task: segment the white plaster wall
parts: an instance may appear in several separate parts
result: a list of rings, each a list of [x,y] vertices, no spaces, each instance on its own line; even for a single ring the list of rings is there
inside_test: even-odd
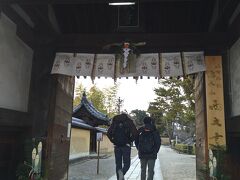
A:
[[[232,107],[232,116],[236,116],[240,115],[240,39],[231,47],[230,52],[230,65],[231,83],[231,89],[232,97],[231,95]]]
[[[29,90],[31,74],[32,61],[33,55],[33,50],[29,47],[21,40],[17,37],[16,32],[16,25],[7,17],[2,13],[0,17],[0,108],[4,108],[9,109],[26,112],[28,109],[28,104]]]
[[[89,155],[90,149],[90,130],[86,130],[78,128],[72,128],[71,131],[70,149],[70,159],[72,159],[83,156],[88,155]]]

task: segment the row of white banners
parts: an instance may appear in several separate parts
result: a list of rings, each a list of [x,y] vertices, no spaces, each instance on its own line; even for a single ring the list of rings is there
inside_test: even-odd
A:
[[[56,55],[51,74],[62,74],[72,76],[91,76],[92,78],[97,77],[110,77],[114,78],[123,77],[135,77],[139,76],[158,77],[174,77],[186,75],[201,72],[206,70],[205,65],[203,52],[183,52],[182,54],[178,52],[176,53],[157,53],[141,54],[137,57],[129,57],[128,63],[126,68],[123,68],[123,62],[122,58],[118,58],[113,54],[87,54],[79,53],[75,54],[71,53],[56,53]]]

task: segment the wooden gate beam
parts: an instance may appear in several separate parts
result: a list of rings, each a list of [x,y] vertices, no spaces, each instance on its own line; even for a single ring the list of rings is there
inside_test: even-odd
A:
[[[227,48],[228,44],[228,33],[204,33],[170,34],[155,34],[133,33],[117,33],[113,34],[67,34],[59,36],[56,43],[57,51],[70,52],[78,52],[101,53],[114,53],[113,49],[107,50],[102,49],[105,45],[113,43],[120,43],[126,41],[135,42],[133,43],[142,42],[146,42],[146,46],[137,47],[142,52],[146,52],[181,51],[194,51],[192,50],[217,51],[222,50]]]
[[[109,3],[109,0],[1,0],[1,3],[5,3],[9,4],[10,3],[27,4],[84,4],[101,3]],[[144,3],[155,2],[198,2],[202,0],[139,0]]]

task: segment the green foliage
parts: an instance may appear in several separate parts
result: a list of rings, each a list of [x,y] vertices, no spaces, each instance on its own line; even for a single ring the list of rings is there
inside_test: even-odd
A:
[[[146,111],[142,110],[134,109],[136,110],[132,110],[130,114],[132,117],[137,127],[139,127],[143,125],[144,123],[143,124],[143,119],[147,116],[148,116]]]
[[[164,136],[169,136],[166,133],[165,123],[163,121],[163,113],[159,110],[158,105],[156,102],[151,102],[149,106],[148,111],[153,119],[155,120],[155,123],[156,127],[161,135]]]
[[[224,161],[226,154],[226,147],[221,145],[211,145],[210,148],[212,149],[213,155],[216,158],[217,162],[216,172],[215,177],[219,180],[229,180],[231,179],[230,176],[226,175],[224,171]],[[213,161],[213,160],[209,158],[209,161]]]
[[[174,149],[178,151],[179,152],[189,154],[195,154],[195,146],[191,145],[181,144],[175,144]]]
[[[105,114],[107,114],[107,110],[105,106],[105,94],[100,89],[95,86],[97,85],[95,85],[89,90],[88,97],[88,98],[92,103],[95,107],[97,109],[101,112]]]
[[[105,88],[103,91],[103,92],[105,96],[105,104],[107,111],[108,116],[111,118],[116,115],[117,115],[118,111],[117,113],[117,96],[118,88],[118,84],[115,84],[115,85],[109,88]]]
[[[225,166],[224,160],[226,155],[226,146],[218,145],[211,145],[210,147],[211,151],[212,149],[213,155],[211,159],[209,156],[207,164],[201,169],[200,168],[200,173],[201,171],[203,177],[200,179],[206,179],[206,177],[210,176],[208,179],[225,180],[231,180],[231,176],[227,174],[226,174],[224,170],[225,170],[224,166]],[[213,164],[213,158],[216,158],[217,165],[216,166],[214,169],[213,174],[213,176],[211,176],[210,175],[210,168],[209,164]]]
[[[19,164],[17,168],[16,173],[17,180],[29,180],[29,177],[28,177],[30,170],[31,172],[31,167],[28,166],[22,163],[20,164]]]
[[[76,95],[73,102],[73,106],[75,107],[80,104],[84,90],[84,88],[82,84],[79,85],[79,86],[75,88],[75,93]]]
[[[26,163],[29,164],[31,164],[26,162],[24,163],[19,164],[17,168],[16,173],[17,180],[27,180],[31,179],[29,177],[29,175],[32,169],[32,167],[28,165],[26,165]],[[36,175],[34,177],[35,180],[43,180],[43,179],[40,174]]]
[[[170,79],[165,79],[160,82],[160,87],[154,89],[155,93],[157,97],[154,101],[150,103],[148,110],[152,117],[156,118],[156,124],[160,124],[157,126],[161,134],[166,133],[170,139],[172,139],[173,133],[174,123],[177,123],[183,126],[189,126],[194,127],[195,116],[194,105],[194,97],[193,84],[190,79],[179,79],[174,78]]]
[[[101,90],[95,85],[94,85],[90,88],[89,92],[86,92],[87,97],[89,101],[91,101],[95,108],[101,112],[108,115],[110,118],[117,114],[117,96],[118,86],[117,84],[113,86],[112,87]],[[75,107],[80,104],[82,97],[83,92],[85,91],[83,86],[81,83],[75,90],[76,95],[73,102],[74,107]]]

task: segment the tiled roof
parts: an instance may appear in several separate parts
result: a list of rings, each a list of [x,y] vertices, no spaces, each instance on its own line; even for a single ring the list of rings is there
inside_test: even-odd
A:
[[[82,128],[91,130],[95,130],[100,132],[107,133],[107,129],[98,127],[94,127],[90,125],[86,124],[86,122],[84,120],[73,117],[72,118],[72,124],[73,126]]]
[[[86,122],[82,120],[74,117],[72,117],[72,125],[74,126],[83,128],[88,129],[96,129],[94,127],[85,123]]]
[[[107,116],[96,109],[91,102],[89,102],[86,96],[85,92],[84,91],[81,102],[79,105],[74,108],[73,112],[74,113],[72,114],[77,113],[78,109],[79,110],[83,105],[91,115],[98,119],[108,122],[110,122],[110,120]]]
[[[95,128],[96,130],[100,132],[107,133],[107,129],[106,128],[96,127]]]

